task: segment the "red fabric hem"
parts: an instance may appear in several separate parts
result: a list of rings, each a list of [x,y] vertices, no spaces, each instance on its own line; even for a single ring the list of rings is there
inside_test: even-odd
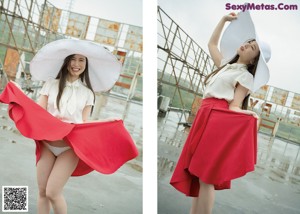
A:
[[[54,117],[44,109],[38,105],[29,98],[18,88],[14,84],[10,82],[0,96],[0,101],[9,105],[9,115],[15,123],[17,128],[23,136],[35,140],[36,144],[36,164],[39,160],[43,146],[41,142],[43,140],[54,141],[64,139],[74,151],[80,160],[72,176],[81,176],[95,170],[104,174],[109,174],[113,173],[126,162],[138,156],[138,151],[131,137],[125,128],[122,120],[107,122],[98,122],[79,124],[72,124],[63,122]]]

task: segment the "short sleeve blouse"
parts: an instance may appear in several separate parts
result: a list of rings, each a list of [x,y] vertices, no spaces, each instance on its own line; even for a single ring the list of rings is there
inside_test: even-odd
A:
[[[39,94],[48,96],[47,111],[54,116],[60,118],[63,122],[78,123],[83,123],[82,113],[85,106],[92,105],[94,104],[94,96],[92,91],[84,85],[80,79],[77,80],[71,83],[67,81],[62,95],[60,100],[59,111],[56,104],[56,100],[58,93],[58,88],[59,80],[55,79],[50,79],[45,82]]]
[[[253,77],[251,73],[247,70],[246,65],[242,64],[234,63],[232,64],[228,64],[217,73],[208,80],[209,81],[204,92],[204,98],[208,98],[212,97],[220,99],[224,99],[230,102],[232,101],[234,97],[234,93],[236,86],[237,83],[241,84],[243,87],[247,88],[251,93],[253,86]]]

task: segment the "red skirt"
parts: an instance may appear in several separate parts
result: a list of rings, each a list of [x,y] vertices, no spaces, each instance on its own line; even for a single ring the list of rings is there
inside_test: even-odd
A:
[[[114,172],[125,163],[138,155],[138,151],[131,137],[125,128],[122,120],[109,122],[98,122],[78,124],[65,123],[54,117],[28,97],[12,83],[8,83],[5,89],[0,96],[0,101],[9,105],[9,116],[15,123],[17,128],[23,136],[33,139],[36,143],[36,162],[39,161],[43,145],[42,140],[52,141],[64,139],[74,151],[79,158],[78,164],[71,176],[79,176],[84,175],[94,170],[106,174],[110,174]]]
[[[231,180],[240,177],[253,170],[256,163],[257,145],[257,119],[250,115],[229,110],[227,101],[214,98],[203,99],[200,109],[198,111],[194,121],[171,179],[170,184],[180,191],[188,196],[197,197],[200,189],[199,179],[205,183],[209,184],[213,184],[216,190],[229,189],[231,184]]]

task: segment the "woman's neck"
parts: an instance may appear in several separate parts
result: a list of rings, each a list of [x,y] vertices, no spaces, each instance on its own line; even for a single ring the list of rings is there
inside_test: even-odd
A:
[[[246,62],[240,58],[239,58],[236,63],[238,64],[242,64],[247,65],[247,62]]]
[[[67,75],[67,76],[66,80],[71,83],[74,82],[79,79],[79,76],[75,76]]]

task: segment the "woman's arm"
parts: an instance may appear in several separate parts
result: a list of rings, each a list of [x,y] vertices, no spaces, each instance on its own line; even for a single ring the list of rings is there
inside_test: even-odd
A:
[[[48,98],[49,97],[45,95],[41,95],[38,99],[37,104],[39,105],[43,108],[47,110]]]
[[[94,120],[88,121],[88,118],[91,112],[92,106],[90,105],[86,106],[85,106],[83,110],[82,116],[83,118],[83,122],[102,122],[117,121],[122,119],[119,118],[111,118],[96,120],[96,121]]]
[[[249,90],[241,85],[239,84],[238,84],[235,90],[234,97],[233,101],[229,104],[229,109],[234,111],[243,113],[254,116],[255,118],[259,119],[258,115],[254,112],[249,110],[244,110],[240,108],[241,105],[244,99],[248,93]]]
[[[211,56],[213,60],[215,65],[219,68],[221,64],[221,59],[222,61],[223,57],[219,49],[218,50],[218,45],[221,33],[226,21],[231,21],[237,18],[237,16],[233,13],[231,13],[231,14],[223,16],[221,20],[219,22],[212,34],[210,39],[208,43],[208,48]]]
[[[90,105],[88,105],[84,107],[82,114],[83,122],[87,122],[90,114],[91,112],[92,106]]]

